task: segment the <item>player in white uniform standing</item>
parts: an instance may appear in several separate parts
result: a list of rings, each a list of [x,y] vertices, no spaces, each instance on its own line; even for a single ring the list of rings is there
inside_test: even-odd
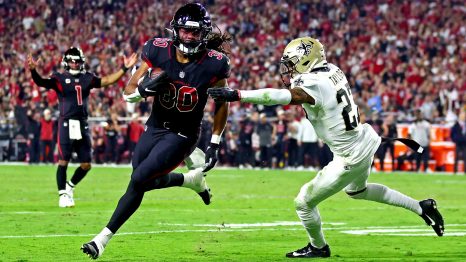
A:
[[[317,205],[322,201],[343,189],[351,198],[369,200],[405,208],[421,216],[427,224],[432,226],[438,236],[442,236],[444,231],[443,218],[437,209],[435,200],[431,199],[420,201],[414,199],[380,184],[367,183],[374,155],[382,140],[369,124],[360,124],[359,119],[358,108],[354,102],[349,84],[343,72],[335,65],[327,63],[323,46],[318,40],[308,37],[304,37],[293,40],[287,45],[281,58],[280,71],[285,84],[289,89],[262,89],[247,91],[234,90],[227,88],[212,88],[207,92],[215,99],[221,101],[239,101],[265,105],[286,104],[302,105],[319,138],[329,146],[334,155],[334,159],[325,167],[309,182],[303,185],[295,201],[297,213],[308,234],[310,241],[305,247],[286,254],[290,258],[303,257],[330,257],[330,250],[322,231],[321,220]],[[415,141],[399,138],[414,150],[423,151]]]

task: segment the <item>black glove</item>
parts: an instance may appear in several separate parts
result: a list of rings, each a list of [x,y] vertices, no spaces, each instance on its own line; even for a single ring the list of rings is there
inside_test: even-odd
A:
[[[203,172],[206,172],[213,168],[218,160],[218,152],[220,147],[219,144],[211,143],[210,144],[205,153],[205,166]]]
[[[238,90],[234,90],[230,88],[210,88],[206,92],[217,102],[228,102],[239,101],[240,99],[239,91]]]
[[[150,96],[154,96],[160,88],[169,84],[171,80],[166,72],[162,71],[157,76],[157,73],[151,72],[146,73],[142,82],[138,84],[138,90],[141,96],[145,98]]]

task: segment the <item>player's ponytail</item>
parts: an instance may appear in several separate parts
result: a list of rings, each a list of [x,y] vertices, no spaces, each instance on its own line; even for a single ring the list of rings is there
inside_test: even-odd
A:
[[[212,49],[225,54],[225,55],[229,55],[231,52],[231,48],[230,43],[232,39],[231,35],[227,33],[222,33],[218,26],[214,25],[216,28],[218,32],[211,32],[208,37],[207,45],[205,46],[209,49]]]

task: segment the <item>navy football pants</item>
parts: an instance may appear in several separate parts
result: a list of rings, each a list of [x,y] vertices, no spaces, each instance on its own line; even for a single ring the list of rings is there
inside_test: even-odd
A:
[[[149,127],[142,135],[135,149],[132,161],[133,163],[133,171],[130,182],[126,191],[119,201],[116,209],[106,227],[114,233],[121,227],[138,208],[142,201],[145,192],[154,189],[178,186],[183,182],[183,176],[178,174],[167,175],[170,171],[177,167],[195,148],[197,140],[197,136],[188,137],[174,133],[168,130]]]

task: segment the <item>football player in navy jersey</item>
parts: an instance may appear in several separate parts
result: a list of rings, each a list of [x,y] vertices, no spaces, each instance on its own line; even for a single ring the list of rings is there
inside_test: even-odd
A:
[[[209,14],[200,3],[188,3],[177,10],[170,24],[173,37],[169,39],[163,38],[154,38],[146,42],[143,48],[141,57],[143,61],[130,80],[124,91],[125,101],[136,102],[144,97],[153,96],[152,112],[146,124],[146,128],[137,145],[132,160],[133,168],[128,188],[120,200],[107,226],[89,242],[82,246],[82,251],[94,259],[101,256],[109,240],[137,209],[141,203],[146,191],[177,186],[190,188],[200,195],[205,204],[209,204],[211,196],[203,175],[214,166],[217,160],[220,139],[226,123],[228,112],[228,103],[220,102],[216,104],[211,142],[205,153],[204,159],[199,160],[204,153],[196,148],[205,106],[208,99],[207,89],[213,87],[226,87],[230,71],[229,60],[226,56],[230,37],[224,34],[212,32],[212,25]],[[184,174],[171,172],[189,155],[188,162],[196,168]]]
[[[74,47],[70,47],[65,53],[62,60],[65,72],[61,73],[56,72],[51,75],[51,78],[42,78],[36,70],[37,65],[37,61],[33,59],[31,54],[28,55],[27,61],[34,82],[39,86],[55,90],[59,98],[59,104],[60,116],[58,126],[58,143],[59,162],[56,176],[59,195],[59,207],[73,207],[74,203],[73,194],[74,188],[83,178],[87,174],[91,167],[91,139],[87,123],[88,111],[87,107],[89,94],[92,88],[98,88],[110,85],[116,82],[124,75],[128,68],[133,66],[137,61],[137,55],[133,54],[128,58],[124,57],[124,64],[121,69],[114,73],[100,78],[84,69],[85,61],[85,57],[81,49]],[[66,172],[71,156],[73,150],[77,153],[80,165],[75,171],[71,179],[66,182]]]

